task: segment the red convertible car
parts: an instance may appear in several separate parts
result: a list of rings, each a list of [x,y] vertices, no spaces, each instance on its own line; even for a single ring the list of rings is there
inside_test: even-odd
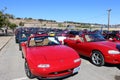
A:
[[[29,37],[28,41],[26,42],[21,43],[22,49],[22,53],[25,60],[25,69],[26,75],[30,78],[34,78],[36,77],[42,79],[49,79],[64,78],[74,74],[78,73],[78,72],[80,68],[81,61],[80,57],[75,50],[71,48],[60,44],[60,43],[56,37],[50,36],[40,35],[38,36],[33,36]]]
[[[112,42],[105,40],[101,34],[90,33],[88,34],[84,34],[80,36],[76,35],[76,37],[72,38],[67,38],[64,40],[64,44],[69,46],[76,50],[79,54],[90,58],[93,64],[95,64],[97,66],[101,66],[105,64],[105,62],[108,63],[114,64],[118,64],[119,66],[120,62],[120,44],[118,43]]]

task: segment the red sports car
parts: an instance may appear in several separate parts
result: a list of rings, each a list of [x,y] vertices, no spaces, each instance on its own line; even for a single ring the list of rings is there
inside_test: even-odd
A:
[[[25,59],[25,69],[26,75],[30,78],[39,77],[37,78],[44,79],[49,79],[64,78],[64,77],[72,75],[78,73],[78,71],[80,68],[81,61],[80,57],[75,50],[71,48],[60,44],[60,43],[56,37],[50,36],[40,35],[38,36],[32,36],[27,40],[29,41],[21,43],[22,48],[22,52],[23,56]]]
[[[65,44],[73,48],[81,55],[91,58],[92,63],[98,66],[101,66],[105,64],[105,62],[107,63],[116,64],[120,64],[120,44],[118,43],[108,41],[104,39],[102,35],[93,33],[88,33],[90,34],[85,34],[81,36],[78,36],[78,35],[74,38],[67,38],[64,40],[64,44]]]

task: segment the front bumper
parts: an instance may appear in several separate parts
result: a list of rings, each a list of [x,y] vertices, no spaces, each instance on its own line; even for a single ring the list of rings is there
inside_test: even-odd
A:
[[[42,77],[38,77],[38,78],[43,80],[50,79],[50,80],[57,79],[59,80],[62,79],[72,76],[76,75],[77,74],[79,73],[77,72],[78,73],[64,75],[64,76],[52,77],[48,77],[44,78]]]
[[[80,68],[79,65],[78,67],[64,70],[57,70],[53,71],[48,69],[35,69],[37,70],[33,69],[32,68],[32,73],[36,75],[34,76],[36,76],[41,79],[56,79],[65,78],[73,75],[78,73],[78,72]]]
[[[114,55],[109,55],[105,56],[105,62],[113,64],[120,64],[120,54],[116,54]]]

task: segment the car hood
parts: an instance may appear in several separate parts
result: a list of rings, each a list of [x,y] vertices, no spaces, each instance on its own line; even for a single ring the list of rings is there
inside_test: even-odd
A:
[[[28,48],[28,54],[29,52],[28,56],[29,56],[35,60],[38,61],[42,60],[42,62],[51,61],[67,59],[73,59],[71,58],[75,59],[80,57],[79,56],[73,49],[63,45],[56,45],[54,46],[49,46],[35,47]]]
[[[100,41],[98,42],[92,42],[92,45],[96,45],[103,46],[110,49],[116,49],[116,43],[108,41]]]

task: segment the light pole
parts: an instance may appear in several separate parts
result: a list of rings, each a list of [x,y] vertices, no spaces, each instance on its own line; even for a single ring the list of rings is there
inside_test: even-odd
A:
[[[110,13],[111,9],[107,10],[108,12],[108,30],[109,32],[110,22]]]

